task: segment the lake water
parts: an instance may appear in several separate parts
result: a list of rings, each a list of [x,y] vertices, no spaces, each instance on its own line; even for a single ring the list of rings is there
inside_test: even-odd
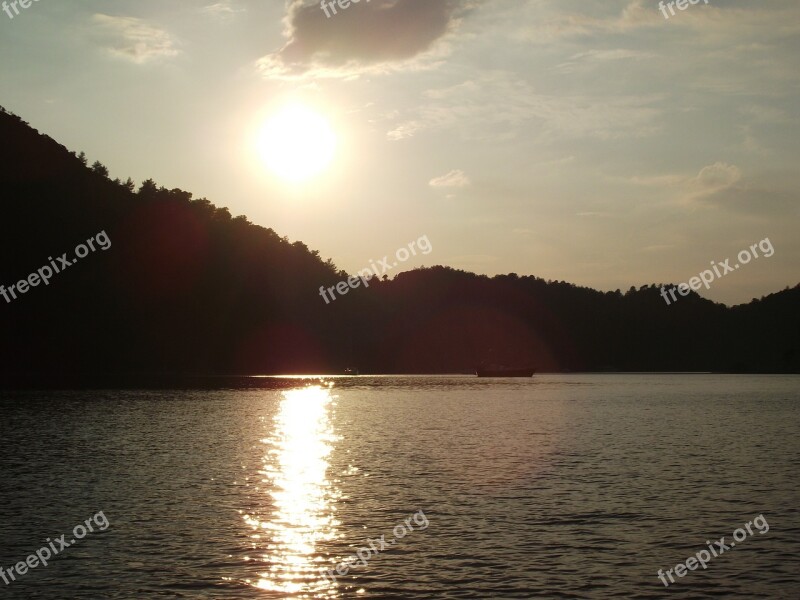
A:
[[[256,380],[263,387],[188,391],[3,392],[0,396],[0,565],[7,570],[62,534],[74,540],[75,526],[89,520],[95,530],[7,585],[0,581],[0,598],[50,599],[155,598],[796,598],[800,589],[800,376],[582,375],[538,375],[528,380],[494,380],[469,377],[376,377]],[[723,536],[729,546],[734,531],[762,514],[770,530],[762,534],[754,525],[745,540],[665,588],[656,571],[672,569]],[[323,575],[360,548],[365,559],[342,574]]]

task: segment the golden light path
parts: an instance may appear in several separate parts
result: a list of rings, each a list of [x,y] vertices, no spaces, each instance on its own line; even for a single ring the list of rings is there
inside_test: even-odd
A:
[[[314,386],[284,392],[278,412],[274,419],[274,430],[272,436],[262,441],[269,447],[262,473],[271,491],[274,509],[269,521],[262,522],[247,514],[244,519],[255,531],[253,536],[257,541],[267,538],[268,544],[263,560],[270,565],[269,570],[259,574],[260,578],[254,585],[261,589],[284,593],[296,598],[335,598],[339,596],[335,584],[321,576],[321,571],[330,567],[316,549],[317,541],[334,539],[339,524],[333,516],[334,502],[339,494],[327,477],[328,458],[338,437],[334,433],[330,416],[333,400],[329,387]]]

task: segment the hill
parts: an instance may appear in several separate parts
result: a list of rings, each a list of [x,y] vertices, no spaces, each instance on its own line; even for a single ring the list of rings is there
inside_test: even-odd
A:
[[[103,164],[86,165],[86,160],[4,110],[0,115],[0,184],[4,212],[0,224],[0,282],[6,289],[33,274],[40,274],[8,301],[0,297],[0,375],[5,379],[69,376],[88,381],[98,377],[139,377],[157,375],[340,372],[348,365],[358,365],[364,373],[469,373],[481,360],[529,362],[541,370],[800,372],[800,285],[730,309],[693,294],[668,307],[659,294],[660,284],[607,293],[531,276],[504,275],[491,278],[439,266],[402,273],[389,282],[377,279],[328,305],[319,296],[319,286],[333,286],[348,275],[301,242],[294,242],[183,190],[162,188],[149,179],[136,190],[132,181],[111,180]],[[55,272],[65,251],[70,264]],[[80,243],[87,254],[74,261]]]

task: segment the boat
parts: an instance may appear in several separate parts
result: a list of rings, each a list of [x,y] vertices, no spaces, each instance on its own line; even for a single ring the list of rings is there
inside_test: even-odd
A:
[[[357,368],[347,368],[343,371],[345,375],[359,375],[359,372]]]
[[[479,377],[532,377],[535,372],[535,368],[514,368],[496,365],[491,365],[483,367],[478,367],[475,374]]]

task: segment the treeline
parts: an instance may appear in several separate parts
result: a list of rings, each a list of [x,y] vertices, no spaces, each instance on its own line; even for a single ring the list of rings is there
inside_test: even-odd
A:
[[[94,252],[42,286],[9,303],[0,296],[0,374],[5,378],[71,374],[87,378],[155,375],[340,372],[349,365],[374,373],[467,373],[483,361],[535,365],[541,372],[566,370],[800,372],[799,286],[731,309],[692,294],[667,307],[655,286],[606,293],[515,273],[491,278],[439,266],[400,274],[389,282],[377,279],[327,306],[319,295],[319,286],[333,286],[348,275],[301,242],[293,242],[180,189],[165,189],[148,179],[137,190],[133,181],[112,180],[100,161],[93,164],[31,128],[15,115],[0,112],[0,188],[4,203],[0,229],[0,283],[8,287],[102,230],[113,244],[108,251]]]

